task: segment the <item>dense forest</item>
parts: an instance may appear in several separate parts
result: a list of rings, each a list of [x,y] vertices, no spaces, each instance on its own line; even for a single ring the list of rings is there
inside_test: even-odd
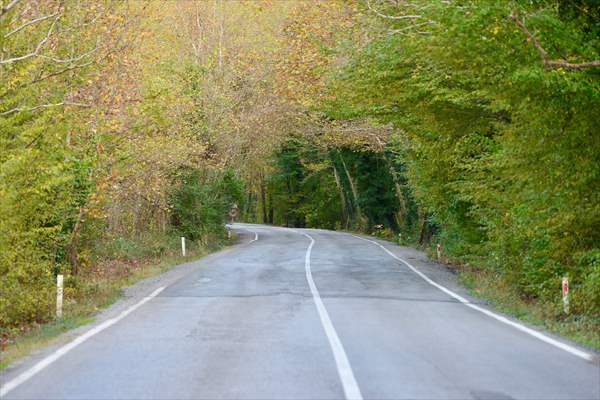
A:
[[[0,323],[2,335],[53,319],[55,275],[65,273],[67,306],[93,295],[99,282],[141,258],[158,258],[176,251],[180,235],[204,249],[224,242],[228,209],[237,203],[243,221],[364,232],[426,249],[440,245],[442,261],[454,265],[468,284],[501,302],[509,298],[537,309],[542,320],[574,327],[588,343],[598,343],[600,333],[600,7],[595,0],[434,1],[430,0],[280,1],[148,1],[0,0]],[[572,289],[570,315],[563,314],[559,282],[568,275]]]

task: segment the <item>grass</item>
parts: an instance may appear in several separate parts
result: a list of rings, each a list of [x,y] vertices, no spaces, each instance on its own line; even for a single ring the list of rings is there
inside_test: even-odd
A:
[[[547,330],[553,333],[567,338],[592,349],[600,350],[600,321],[596,318],[590,316],[574,315],[560,315],[559,305],[533,301],[525,301],[510,287],[499,278],[484,271],[476,271],[465,268],[460,268],[460,280],[469,290],[471,295],[491,302],[495,309],[530,324]]]
[[[94,321],[94,315],[114,303],[121,295],[123,289],[142,279],[160,274],[179,264],[202,257],[211,251],[215,251],[222,247],[221,242],[210,246],[195,246],[190,243],[187,251],[188,255],[184,257],[176,253],[169,253],[162,256],[149,257],[141,255],[139,260],[132,257],[124,259],[106,261],[104,265],[96,266],[97,270],[110,271],[120,271],[119,273],[95,274],[70,282],[71,290],[66,282],[65,293],[65,302],[62,319],[25,327],[7,336],[2,344],[2,355],[0,359],[0,370],[5,369],[16,360],[26,356],[43,347],[57,342],[57,338],[62,334],[78,327]],[[69,296],[69,292],[77,294]]]
[[[443,255],[439,261],[450,266],[458,273],[460,282],[467,288],[472,296],[489,302],[496,310],[554,334],[567,338],[579,344],[600,352],[600,321],[598,317],[582,315],[565,315],[562,311],[562,305],[559,300],[556,304],[545,302],[524,300],[514,288],[509,285],[499,277],[482,268],[474,268],[463,260],[457,260]],[[416,242],[416,238],[409,235],[403,235],[400,245],[410,246],[425,251],[428,257],[433,260],[438,259],[433,243],[422,247]],[[398,243],[400,239],[387,234],[378,234],[374,231],[373,235]],[[478,264],[478,256],[473,256],[468,261],[473,265]]]
[[[9,344],[6,349],[2,351],[2,357],[0,361],[0,370],[4,369],[10,365],[14,360],[27,356],[39,348],[47,345],[53,342],[59,335],[83,325],[93,322],[94,318],[74,315],[52,322],[35,326],[15,339],[13,343]]]
[[[472,296],[489,302],[496,310],[539,328],[544,329],[552,333],[569,339],[579,344],[594,350],[600,350],[600,319],[591,315],[566,315],[562,310],[562,300],[558,291],[555,303],[536,300],[525,300],[506,280],[486,269],[474,267],[476,265],[481,265],[486,261],[479,256],[471,254],[461,259],[444,256],[439,261],[450,266],[458,273],[460,281],[469,291]],[[431,260],[437,259],[436,251],[432,244],[425,246],[421,246]],[[412,243],[411,246],[417,246],[416,242]]]

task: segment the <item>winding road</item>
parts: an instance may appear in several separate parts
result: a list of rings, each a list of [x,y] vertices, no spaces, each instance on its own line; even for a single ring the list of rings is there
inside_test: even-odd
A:
[[[432,399],[600,399],[600,371],[597,354],[566,341],[530,328],[500,314],[468,295],[447,269],[429,261],[421,252],[364,236],[320,230],[281,228],[237,223],[232,228],[240,233],[240,244],[145,281],[128,290],[125,298],[101,314],[93,324],[80,328],[56,344],[3,371],[0,393],[3,399]]]

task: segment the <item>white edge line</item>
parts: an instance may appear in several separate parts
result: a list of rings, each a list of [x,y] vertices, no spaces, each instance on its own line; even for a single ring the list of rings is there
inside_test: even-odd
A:
[[[58,349],[54,352],[37,363],[33,366],[5,384],[0,389],[0,398],[2,398],[11,391],[28,380],[48,366],[59,359],[66,354],[95,335],[113,325],[159,294],[166,287],[160,287],[137,303],[122,312],[116,317],[107,320],[74,339],[74,340]]]
[[[347,356],[342,343],[338,336],[327,311],[322,301],[318,290],[313,279],[310,264],[310,259],[312,248],[316,241],[308,234],[295,231],[310,239],[310,243],[307,249],[305,259],[305,266],[306,276],[316,308],[333,353],[338,373],[342,384],[346,399],[361,400],[363,399],[360,389],[357,383]]]
[[[249,230],[251,229],[242,228],[242,229],[255,234],[254,238],[249,241],[246,245],[248,245],[258,240],[259,237],[257,232],[255,231]]]
[[[258,240],[258,233],[255,231],[247,230],[250,232],[254,233],[254,239],[251,240],[247,243],[250,244]]]
[[[356,238],[372,243],[380,247],[391,256],[404,264],[428,283],[454,298],[463,304],[488,316],[513,327],[538,339],[588,361],[594,361],[593,355],[580,350],[574,347],[547,336],[535,330],[513,321],[505,317],[471,303],[466,299],[443,286],[435,282],[418,270],[408,262],[394,254],[382,245],[374,241],[354,235],[350,235]]]

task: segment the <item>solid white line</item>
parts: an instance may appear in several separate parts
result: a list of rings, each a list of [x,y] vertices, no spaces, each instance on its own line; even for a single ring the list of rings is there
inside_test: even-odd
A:
[[[318,290],[312,277],[310,263],[310,259],[312,248],[315,242],[311,236],[305,233],[298,232],[310,239],[310,243],[307,250],[305,258],[305,266],[306,276],[318,314],[332,350],[336,364],[338,373],[342,384],[346,399],[362,400],[362,395],[355,378],[344,348],[339,338],[326,309],[322,301]]]
[[[144,298],[139,302],[120,313],[117,317],[109,319],[79,336],[69,343],[65,345],[37,363],[32,367],[5,384],[0,389],[0,398],[2,398],[8,393],[31,378],[35,375],[54,362],[93,336],[113,325],[150,300],[158,295],[165,287],[161,287],[154,291],[149,296]]]
[[[356,238],[372,243],[380,247],[391,256],[404,264],[428,283],[454,298],[463,304],[488,316],[513,327],[538,339],[588,361],[594,361],[593,355],[580,350],[574,347],[547,336],[539,332],[486,309],[473,304],[466,299],[432,280],[409,263],[403,259],[394,254],[382,245],[374,241],[354,235],[350,235]]]

